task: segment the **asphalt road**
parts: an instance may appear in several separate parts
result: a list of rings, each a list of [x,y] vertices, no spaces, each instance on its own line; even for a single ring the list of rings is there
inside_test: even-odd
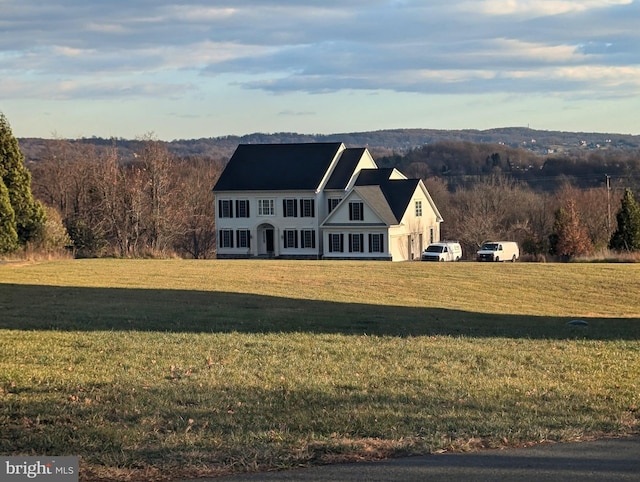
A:
[[[404,482],[443,481],[542,481],[546,482],[585,481],[640,481],[640,437],[632,437],[572,443],[546,444],[521,449],[491,450],[461,454],[444,454],[403,458],[377,462],[332,465],[286,471],[251,474],[209,479],[211,482],[278,481],[325,482],[331,481],[350,482],[373,482],[400,481]]]

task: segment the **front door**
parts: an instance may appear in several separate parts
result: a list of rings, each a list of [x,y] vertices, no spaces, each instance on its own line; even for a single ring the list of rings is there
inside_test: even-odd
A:
[[[265,230],[265,234],[266,250],[268,255],[273,255],[274,251],[275,251],[274,246],[274,230],[272,229],[267,229]]]

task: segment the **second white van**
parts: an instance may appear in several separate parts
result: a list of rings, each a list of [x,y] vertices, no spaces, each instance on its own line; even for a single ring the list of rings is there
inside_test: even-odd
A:
[[[510,261],[515,262],[520,256],[519,248],[517,242],[505,241],[490,242],[485,242],[477,253],[477,261],[493,261],[497,262],[502,261]]]

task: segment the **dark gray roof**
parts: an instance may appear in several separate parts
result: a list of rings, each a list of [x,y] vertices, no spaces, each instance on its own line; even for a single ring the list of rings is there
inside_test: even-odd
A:
[[[360,171],[355,183],[355,187],[374,186],[379,186],[389,206],[398,222],[400,221],[411,201],[414,193],[419,183],[419,179],[389,179],[393,172],[393,168],[380,168],[378,169],[364,169]]]
[[[364,186],[358,186],[354,187],[354,191],[377,213],[385,224],[389,226],[397,225],[400,221],[402,214],[401,214],[399,219],[393,211],[380,186],[376,185],[368,185]]]
[[[295,190],[313,190],[317,189],[343,143],[335,142],[330,143],[268,144],[242,144],[238,146],[221,175],[213,190],[214,192],[227,191]]]
[[[373,185],[379,185],[389,180],[391,175],[393,171],[393,168],[379,168],[377,169],[362,169],[359,173],[355,183],[356,186]]]
[[[399,179],[397,180],[389,180],[381,184],[380,187],[392,210],[396,218],[399,222],[407,209],[419,184],[420,180],[418,179]]]
[[[366,148],[348,148],[342,153],[338,163],[325,187],[327,189],[338,189],[345,190],[356,168],[358,163],[366,151]]]

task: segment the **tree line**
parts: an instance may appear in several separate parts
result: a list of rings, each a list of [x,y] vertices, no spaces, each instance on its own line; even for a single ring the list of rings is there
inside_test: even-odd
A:
[[[10,253],[24,248],[44,251],[69,250],[74,256],[161,257],[178,256],[198,259],[215,257],[215,216],[212,189],[225,164],[222,159],[191,154],[181,157],[170,151],[167,144],[148,135],[138,140],[125,160],[116,143],[80,143],[61,139],[47,142],[37,161],[27,165],[5,117],[0,114],[0,253]],[[425,146],[394,161],[393,157],[382,157],[377,164],[398,167],[409,176],[423,179],[445,221],[442,227],[443,238],[461,241],[466,253],[473,253],[487,239],[506,239],[518,241],[523,251],[535,259],[550,256],[569,258],[608,248],[624,251],[640,251],[640,211],[630,188],[617,184],[586,186],[572,181],[571,177],[562,177],[552,189],[541,189],[517,175],[516,165],[538,170],[545,161],[527,151],[508,148],[498,151],[491,145],[464,143],[446,144],[437,148]],[[466,159],[477,167],[474,174],[465,173],[463,181],[453,174]]]

